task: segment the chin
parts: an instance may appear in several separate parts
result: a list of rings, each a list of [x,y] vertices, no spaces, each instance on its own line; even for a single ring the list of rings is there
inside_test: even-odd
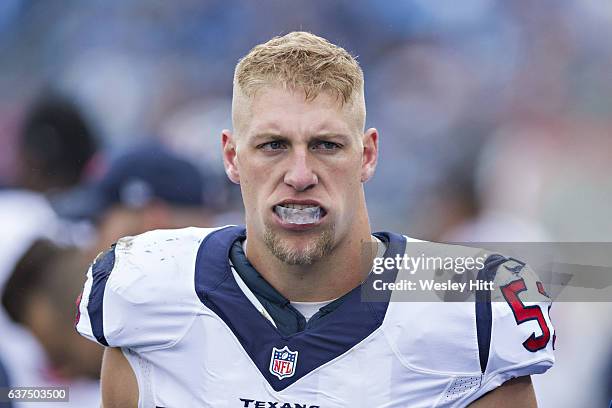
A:
[[[287,234],[288,231],[278,231],[277,229],[267,228],[264,234],[264,241],[267,247],[275,257],[285,263],[292,265],[309,265],[324,257],[328,256],[333,250],[334,246],[334,233],[333,228],[319,229],[309,231],[305,231],[299,234]]]

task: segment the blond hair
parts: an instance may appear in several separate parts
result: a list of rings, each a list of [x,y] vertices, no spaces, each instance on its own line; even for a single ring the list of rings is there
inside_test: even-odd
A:
[[[239,90],[251,98],[259,88],[273,84],[278,84],[287,89],[295,90],[300,89],[305,92],[306,100],[314,100],[323,90],[334,94],[341,100],[343,104],[352,101],[354,93],[363,93],[363,73],[356,59],[344,49],[322,38],[307,32],[292,32],[281,37],[275,37],[265,43],[256,46],[237,64],[234,77],[234,88]]]

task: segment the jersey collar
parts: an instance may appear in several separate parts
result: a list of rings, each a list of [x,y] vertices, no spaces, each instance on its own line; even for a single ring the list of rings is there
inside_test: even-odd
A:
[[[229,261],[230,251],[235,241],[246,239],[246,230],[244,226],[229,226],[210,233],[203,241],[198,251],[195,274],[195,290],[203,304],[225,322],[271,387],[277,391],[283,390],[314,370],[348,351],[370,335],[381,325],[387,310],[389,300],[388,296],[379,299],[375,302],[362,301],[361,296],[362,287],[371,287],[370,279],[374,279],[373,273],[369,275],[365,282],[331,304],[321,309],[322,314],[316,325],[308,326],[304,330],[288,335],[284,335],[256,309],[237,284],[232,273]],[[271,360],[274,356],[274,350],[281,350],[285,348],[298,356],[294,369],[290,376],[280,378],[271,371]],[[387,244],[386,257],[394,257],[404,253],[407,241],[402,235],[386,232],[373,234]],[[385,280],[394,281],[398,270],[387,271]],[[337,301],[337,305],[328,307]]]

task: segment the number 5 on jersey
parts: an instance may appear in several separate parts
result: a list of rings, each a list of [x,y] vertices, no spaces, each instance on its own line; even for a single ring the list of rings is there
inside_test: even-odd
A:
[[[512,310],[517,324],[521,324],[528,321],[536,320],[541,330],[542,334],[538,336],[534,333],[526,340],[523,342],[523,346],[530,352],[536,352],[546,347],[550,339],[551,335],[550,329],[545,319],[541,308],[537,305],[525,306],[519,297],[519,294],[527,289],[523,277],[500,288],[503,295]],[[537,282],[538,290],[542,295],[547,296],[541,283]]]

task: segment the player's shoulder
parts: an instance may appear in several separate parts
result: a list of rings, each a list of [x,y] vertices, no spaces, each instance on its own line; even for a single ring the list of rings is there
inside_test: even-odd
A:
[[[190,257],[197,249],[203,239],[215,229],[190,227],[179,229],[168,229],[152,230],[136,236],[122,237],[103,256],[113,256],[118,264],[127,268],[151,268],[155,270],[160,270],[166,265],[172,265],[172,262],[164,262],[173,259],[178,260]],[[114,255],[106,255],[112,253]]]
[[[104,345],[149,348],[168,346],[181,336],[202,307],[194,289],[194,280],[197,256],[200,245],[215,229],[189,227],[180,229],[156,230],[118,240],[110,249],[98,255],[87,272],[87,278],[80,301],[77,329],[81,334]]]
[[[460,373],[479,373],[494,376],[499,374],[517,376],[545,372],[554,362],[553,353],[554,331],[549,315],[551,301],[536,273],[525,262],[506,255],[474,246],[431,242],[405,237],[407,255],[423,262],[427,259],[432,262],[433,267],[399,273],[396,282],[411,280],[416,283],[416,292],[405,292],[389,305],[387,330],[395,335],[397,346],[406,362],[413,367],[430,371]],[[434,290],[420,285],[424,282],[435,282],[445,289]],[[435,260],[452,261],[450,270],[444,267],[439,268]],[[447,283],[461,289],[448,291]]]
[[[529,374],[543,373],[554,364],[554,349],[556,338],[555,330],[550,315],[552,300],[540,278],[534,270],[529,265],[522,261],[511,257],[506,257],[497,260],[494,270],[494,286],[491,291],[490,306],[492,319],[490,352],[487,367],[487,372],[493,374],[515,368],[519,373],[514,377],[518,377],[524,366],[531,365]]]
[[[114,246],[114,253],[129,257],[147,258],[148,254],[177,253],[184,253],[192,250],[199,245],[206,236],[215,230],[215,228],[188,227],[179,229],[163,229],[153,230],[134,236],[129,236],[119,239]]]
[[[153,230],[134,236],[129,236],[121,238],[108,249],[100,253],[91,264],[90,272],[94,281],[106,281],[106,286],[119,292],[127,288],[131,288],[132,292],[145,290],[154,286],[171,284],[167,279],[174,278],[173,282],[177,282],[178,275],[187,275],[193,273],[191,266],[195,258],[198,246],[210,231],[202,228],[189,227],[181,229],[167,229]]]

